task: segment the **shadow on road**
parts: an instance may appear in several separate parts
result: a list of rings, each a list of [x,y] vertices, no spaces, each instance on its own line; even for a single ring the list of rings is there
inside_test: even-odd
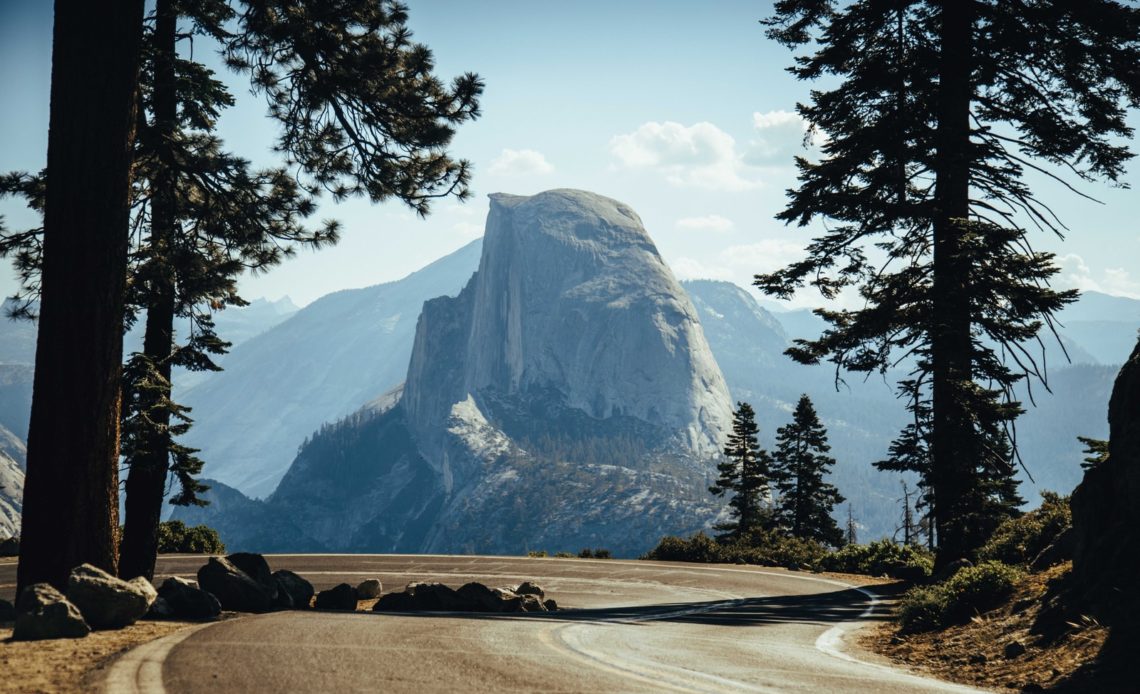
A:
[[[796,596],[765,597],[730,600],[672,603],[625,607],[592,609],[565,609],[554,612],[498,614],[466,612],[398,612],[354,613],[364,616],[385,616],[507,620],[530,619],[637,624],[641,622],[662,621],[724,626],[749,626],[797,623],[824,625],[859,619],[872,602],[865,594],[853,589],[825,593]],[[888,618],[887,609],[878,608],[865,620],[882,622]]]

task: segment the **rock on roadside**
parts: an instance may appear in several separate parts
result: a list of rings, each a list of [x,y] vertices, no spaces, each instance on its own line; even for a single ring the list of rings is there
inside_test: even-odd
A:
[[[91,630],[78,608],[67,600],[64,595],[49,584],[41,583],[26,587],[19,596],[16,606],[16,616],[13,636],[13,640],[31,640],[85,637]]]
[[[15,618],[15,609],[13,605],[7,601],[0,599],[0,622],[12,622]]]
[[[168,613],[160,616],[178,619],[203,620],[213,619],[219,616],[221,609],[221,605],[218,599],[210,593],[200,588],[192,581],[173,576],[166,579],[158,590],[159,599],[163,602]]]
[[[355,588],[359,599],[363,600],[377,598],[379,597],[383,590],[381,580],[372,578],[364,580]]]
[[[355,610],[358,603],[356,589],[348,583],[342,583],[330,589],[318,593],[315,602],[315,609],[340,610]]]
[[[552,600],[543,601],[540,596],[544,595],[542,589],[529,582],[522,584],[532,591],[521,595],[510,589],[488,587],[478,582],[468,582],[455,591],[442,583],[429,582],[408,583],[403,592],[384,594],[372,608],[377,612],[444,611],[494,613],[541,612],[556,610],[558,605]]]
[[[307,609],[311,606],[315,592],[311,583],[294,572],[283,569],[273,572],[272,576],[277,585],[278,591],[278,603],[282,603],[281,594],[288,595],[291,609]]]
[[[146,578],[140,577],[125,581],[89,564],[83,564],[72,570],[68,582],[67,599],[79,609],[88,625],[94,629],[118,629],[132,624],[145,615],[157,597],[157,592]]]
[[[198,570],[197,575],[199,587],[215,596],[223,609],[236,611],[261,613],[270,611],[273,607],[276,590],[275,585],[272,591],[251,577],[224,557],[211,557],[206,564]]]

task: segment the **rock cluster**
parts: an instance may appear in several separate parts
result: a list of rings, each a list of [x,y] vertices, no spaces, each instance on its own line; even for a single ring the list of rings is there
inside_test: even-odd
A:
[[[491,588],[477,582],[470,582],[455,590],[439,582],[410,582],[402,592],[383,595],[373,607],[373,611],[388,612],[428,611],[497,613],[544,612],[558,610],[555,600],[546,600],[544,591],[534,583],[527,581],[514,588]]]

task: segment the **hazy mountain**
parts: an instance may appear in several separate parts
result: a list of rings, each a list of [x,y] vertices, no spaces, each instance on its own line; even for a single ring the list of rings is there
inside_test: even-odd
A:
[[[184,442],[202,450],[201,456],[207,461],[206,475],[258,498],[269,494],[279,482],[306,437],[324,423],[342,418],[405,379],[416,323],[426,299],[458,293],[478,264],[481,242],[476,241],[401,280],[362,289],[345,290],[322,297],[273,328],[234,348],[224,363],[226,370],[175,396],[193,409],[194,425]]]
[[[719,511],[705,490],[732,416],[728,390],[702,332],[696,310],[659,255],[636,214],[622,203],[584,192],[560,190],[529,197],[493,195],[479,269],[457,297],[434,298],[422,307],[403,392],[320,431],[305,445],[266,506],[328,550],[519,552],[532,547],[567,549],[604,544],[625,556],[646,550],[662,532],[688,532],[707,525]],[[233,527],[224,514],[210,508],[178,511],[176,516]],[[252,538],[239,530],[225,540],[236,547],[252,546]]]
[[[20,465],[4,451],[0,449],[0,540],[20,534],[20,521],[24,484],[24,473]]]

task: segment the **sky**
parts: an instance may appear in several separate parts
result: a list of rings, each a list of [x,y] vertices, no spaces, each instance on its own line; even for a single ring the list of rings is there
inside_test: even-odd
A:
[[[288,297],[301,306],[329,292],[397,280],[482,234],[490,192],[529,194],[560,187],[585,189],[621,200],[638,212],[666,261],[680,279],[713,278],[748,286],[754,273],[771,271],[801,257],[812,231],[787,227],[775,219],[796,179],[791,157],[803,151],[804,125],[794,111],[811,88],[785,73],[791,55],[766,37],[759,20],[770,13],[771,2],[724,0],[697,4],[672,0],[551,2],[411,0],[409,18],[414,37],[435,51],[438,75],[445,79],[472,70],[486,81],[480,120],[462,125],[449,151],[474,163],[473,196],[466,204],[442,201],[422,220],[398,203],[323,202],[318,217],[340,219],[344,237],[336,248],[304,252],[264,275],[242,279],[241,290],[246,299]],[[1103,202],[1087,201],[1046,180],[1030,181],[1070,228],[1066,241],[1035,234],[1035,247],[1056,252],[1063,271],[1056,284],[1140,298],[1140,202],[1135,191],[1084,183],[1080,189]],[[51,39],[51,4],[42,0],[0,0],[0,171],[40,169],[46,158]],[[216,65],[239,102],[221,118],[219,132],[231,150],[261,165],[274,165],[273,124],[265,118],[265,105],[240,77],[226,72],[201,42],[195,56]],[[32,219],[11,201],[0,201],[0,212],[14,229]],[[0,269],[0,292],[12,294],[15,276],[6,265]],[[818,305],[816,295],[802,292],[787,307]],[[1124,180],[1134,186],[1140,181],[1138,161]]]

